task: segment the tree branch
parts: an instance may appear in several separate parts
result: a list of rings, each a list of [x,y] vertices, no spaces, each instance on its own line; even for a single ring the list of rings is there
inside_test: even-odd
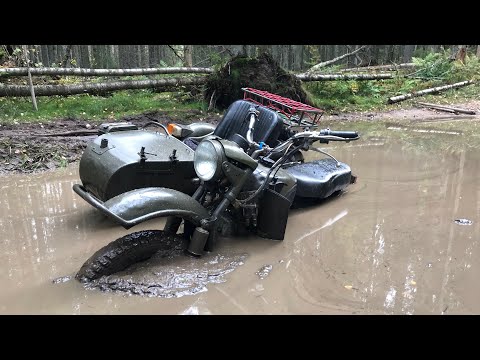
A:
[[[170,45],[167,45],[174,53],[182,62],[183,64],[184,59],[180,56],[179,55],[175,49]]]

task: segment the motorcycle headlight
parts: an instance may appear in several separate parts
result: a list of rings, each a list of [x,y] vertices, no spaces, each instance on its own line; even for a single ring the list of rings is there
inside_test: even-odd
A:
[[[219,142],[210,140],[203,140],[197,147],[194,154],[194,168],[197,175],[201,180],[206,181],[218,178],[221,173],[221,165],[224,160],[224,151],[222,146]]]

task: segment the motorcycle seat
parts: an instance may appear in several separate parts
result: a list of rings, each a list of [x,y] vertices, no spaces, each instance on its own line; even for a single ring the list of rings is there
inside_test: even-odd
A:
[[[230,139],[233,135],[238,134],[246,137],[250,119],[248,111],[251,106],[257,104],[244,100],[237,100],[230,105],[223,117],[215,129],[214,134],[224,139]],[[259,112],[258,119],[255,124],[253,136],[254,141],[258,143],[263,142],[273,147],[276,146],[283,126],[283,120],[276,112],[263,106],[258,107]]]
[[[344,189],[350,184],[352,179],[351,170],[347,164],[339,162],[339,166],[337,168],[337,162],[330,158],[299,164],[284,169],[297,179],[297,187],[296,196],[307,198],[325,198],[337,191]]]

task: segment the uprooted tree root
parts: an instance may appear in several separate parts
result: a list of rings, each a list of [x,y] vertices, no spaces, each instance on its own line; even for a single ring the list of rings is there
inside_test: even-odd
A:
[[[233,58],[218,71],[208,76],[205,93],[205,99],[210,105],[210,107],[215,107],[221,110],[226,109],[233,101],[243,98],[243,93],[242,88],[249,87],[270,92],[304,103],[312,103],[308,98],[307,93],[303,90],[301,81],[292,74],[280,67],[268,53],[264,53],[257,58],[250,58],[243,56],[237,56]]]

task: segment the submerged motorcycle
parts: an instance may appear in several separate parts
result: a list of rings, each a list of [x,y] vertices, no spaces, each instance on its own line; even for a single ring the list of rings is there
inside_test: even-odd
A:
[[[327,144],[331,141],[350,141],[359,139],[358,133],[353,131],[316,130],[321,110],[260,90],[244,88],[245,98],[234,102],[226,112],[217,127],[202,123],[196,123],[186,126],[175,124],[164,125],[153,122],[146,125],[159,127],[160,131],[140,129],[129,123],[101,125],[101,135],[87,146],[80,162],[80,176],[82,184],[75,184],[72,189],[90,204],[127,229],[152,218],[167,217],[163,231],[143,231],[130,234],[116,240],[99,250],[85,262],[75,277],[81,281],[89,281],[120,271],[134,263],[148,259],[165,243],[171,243],[183,222],[183,237],[189,242],[185,252],[193,256],[201,256],[204,251],[212,251],[219,237],[251,233],[275,240],[283,240],[290,208],[294,202],[304,199],[322,199],[340,192],[356,180],[349,166],[313,145],[318,142]],[[305,162],[303,156],[304,151],[317,151],[328,157],[323,159]]]

